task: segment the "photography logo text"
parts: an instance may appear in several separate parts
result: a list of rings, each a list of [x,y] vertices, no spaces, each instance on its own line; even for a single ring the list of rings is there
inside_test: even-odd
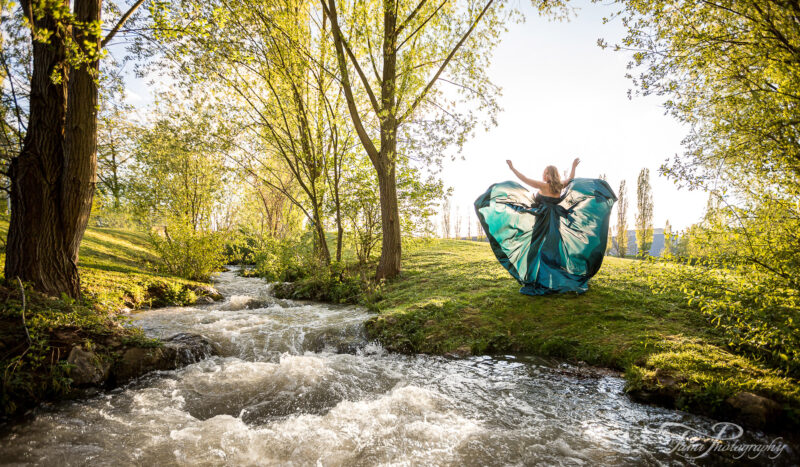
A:
[[[676,454],[688,459],[697,459],[709,456],[713,453],[729,453],[735,459],[755,459],[761,457],[775,459],[788,449],[782,438],[778,437],[764,443],[744,442],[741,439],[744,434],[744,429],[735,423],[725,422],[716,423],[708,431],[700,430],[681,423],[664,422],[657,432],[665,437],[665,441],[671,448],[671,453]]]

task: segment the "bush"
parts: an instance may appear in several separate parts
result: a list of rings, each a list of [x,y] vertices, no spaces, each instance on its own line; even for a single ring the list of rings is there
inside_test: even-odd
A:
[[[223,254],[225,258],[225,264],[248,265],[253,265],[256,261],[255,257],[256,253],[264,248],[264,241],[262,237],[256,234],[248,232],[243,228],[240,229],[228,237],[223,249]]]
[[[266,240],[260,247],[252,253],[254,268],[247,270],[247,275],[252,275],[260,277],[272,282],[288,282],[295,281],[309,275],[313,270],[317,269],[317,261],[314,257],[312,247],[299,240],[279,239],[270,238]]]
[[[302,299],[336,303],[363,304],[368,306],[379,292],[380,288],[367,280],[363,270],[349,269],[339,262],[334,262],[328,267],[317,267],[306,277],[292,283],[277,285],[274,290],[275,296],[279,298]]]
[[[164,266],[169,273],[191,280],[208,281],[212,272],[219,269],[223,265],[224,257],[223,253],[224,239],[223,234],[216,232],[210,232],[194,231],[190,226],[179,223],[169,226],[165,226],[161,232],[151,232],[150,240],[162,261]]]
[[[763,273],[754,267],[746,265],[721,267],[718,258],[706,260],[696,258],[682,262],[666,262],[662,260],[651,260],[663,263],[660,268],[648,268],[650,272],[642,271],[649,279],[652,288],[657,292],[681,290],[690,305],[700,310],[710,322],[722,331],[731,349],[739,353],[750,355],[794,376],[800,375],[800,311],[797,291],[776,282],[772,276]]]
[[[184,306],[194,304],[197,300],[197,296],[193,290],[188,286],[174,282],[163,282],[159,281],[150,284],[147,289],[147,295],[150,301],[150,306],[154,307],[173,306]]]

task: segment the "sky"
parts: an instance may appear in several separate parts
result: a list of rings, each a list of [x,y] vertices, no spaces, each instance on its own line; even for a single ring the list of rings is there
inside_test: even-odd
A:
[[[475,223],[473,202],[492,183],[514,179],[505,161],[510,158],[518,170],[530,177],[539,179],[545,166],[556,165],[562,172],[568,169],[576,156],[582,159],[575,176],[595,178],[604,173],[615,192],[624,178],[627,182],[629,198],[628,227],[634,228],[636,180],[641,169],[650,168],[654,202],[654,228],[663,227],[668,219],[674,229],[681,230],[698,221],[703,213],[707,197],[704,193],[677,188],[673,181],[658,175],[658,169],[665,160],[683,152],[680,142],[688,131],[673,118],[665,114],[660,97],[628,97],[628,90],[634,85],[626,76],[629,54],[598,47],[597,38],[603,38],[612,45],[626,33],[619,20],[604,24],[602,18],[612,12],[613,5],[594,4],[586,0],[572,1],[577,13],[567,22],[555,22],[539,17],[526,0],[516,0],[528,19],[524,23],[512,24],[494,53],[488,73],[493,82],[502,88],[498,125],[487,132],[480,128],[474,138],[466,143],[461,154],[465,159],[445,162],[442,178],[446,186],[453,187],[451,205],[459,210],[464,222]],[[141,109],[153,101],[153,90],[146,79],[136,78],[129,72],[126,79],[128,101]],[[612,215],[612,225],[616,224],[616,207]],[[467,234],[465,223],[461,234]]]
[[[683,152],[680,143],[688,130],[665,113],[659,97],[627,97],[627,90],[634,86],[626,76],[629,54],[599,48],[597,38],[605,38],[611,45],[626,32],[618,20],[604,25],[601,19],[613,11],[611,6],[581,1],[573,2],[578,9],[577,15],[568,22],[552,22],[537,16],[526,0],[520,0],[528,18],[525,23],[511,25],[494,54],[489,73],[490,79],[504,90],[499,104],[504,110],[498,117],[498,125],[485,133],[481,128],[461,152],[465,159],[446,163],[443,176],[444,183],[453,188],[452,206],[459,206],[463,217],[469,212],[474,222],[472,203],[490,184],[515,178],[504,161],[511,159],[518,170],[531,178],[540,179],[545,165],[556,165],[562,171],[569,169],[574,158],[582,158],[575,176],[595,178],[604,172],[615,193],[622,179],[627,180],[629,197],[628,226],[632,230],[634,221],[636,180],[641,169],[650,168],[654,202],[654,227],[661,228],[668,219],[673,228],[682,229],[698,221],[703,213],[707,197],[703,192],[678,190],[672,181],[658,175],[658,169],[666,159]],[[612,214],[612,225],[616,224],[616,208]]]

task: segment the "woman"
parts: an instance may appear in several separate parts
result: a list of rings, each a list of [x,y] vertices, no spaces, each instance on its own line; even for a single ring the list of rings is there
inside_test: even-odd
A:
[[[606,249],[610,212],[617,198],[607,183],[600,179],[574,178],[576,168],[580,160],[575,158],[569,178],[561,180],[556,167],[548,166],[544,171],[541,181],[528,178],[515,169],[511,161],[507,161],[510,168],[522,181],[538,190],[532,200],[528,190],[516,182],[510,181],[494,184],[475,201],[476,212],[494,252],[501,264],[522,284],[521,293],[531,295],[571,292],[582,293],[588,290],[588,281],[600,268]]]

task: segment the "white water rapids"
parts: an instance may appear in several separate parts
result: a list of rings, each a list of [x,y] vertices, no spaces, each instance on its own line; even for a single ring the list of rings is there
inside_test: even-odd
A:
[[[364,338],[362,322],[370,315],[358,308],[275,300],[265,282],[227,272],[219,276],[217,287],[227,297],[223,303],[194,307],[157,309],[136,314],[134,322],[152,336],[166,337],[179,332],[201,333],[219,345],[222,354],[175,371],[153,373],[126,386],[85,400],[65,402],[37,409],[34,415],[6,429],[0,440],[0,463],[14,465],[453,465],[645,465],[705,463],[704,458],[693,462],[672,451],[673,442],[658,430],[663,422],[681,423],[704,432],[711,432],[714,421],[680,412],[633,403],[622,391],[623,381],[615,376],[586,376],[569,365],[525,357],[474,357],[463,359],[391,354]],[[773,437],[748,433],[750,442],[766,442]]]

